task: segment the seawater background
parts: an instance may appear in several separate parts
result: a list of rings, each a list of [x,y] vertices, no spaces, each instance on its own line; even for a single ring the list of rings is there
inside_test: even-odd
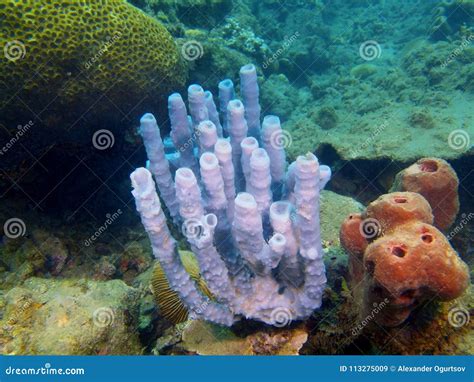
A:
[[[328,1],[184,1],[180,2],[135,0],[131,2],[166,26],[177,42],[183,59],[190,66],[188,83],[199,83],[216,94],[217,83],[224,78],[232,78],[238,85],[238,69],[249,61],[256,64],[260,75],[262,114],[279,114],[284,124],[289,156],[313,150],[335,172],[328,189],[366,203],[387,191],[396,172],[423,156],[440,156],[450,161],[460,177],[461,213],[451,242],[472,267],[474,242],[471,215],[474,210],[473,193],[474,185],[472,143],[474,132],[473,94],[474,90],[473,5],[472,1],[346,1],[340,0]],[[120,279],[139,290],[143,298],[133,309],[139,310],[141,339],[150,352],[156,338],[164,335],[165,324],[158,319],[151,297],[145,293],[152,262],[147,240],[134,210],[128,176],[133,169],[144,164],[145,155],[136,132],[138,121],[118,122],[111,117],[110,125],[97,126],[92,150],[85,153],[73,147],[56,147],[38,160],[25,159],[24,171],[2,179],[1,222],[5,223],[0,255],[3,304],[7,292],[35,275],[54,281],[85,277],[97,280]],[[94,313],[95,322],[121,322],[102,300]],[[28,319],[33,302],[18,302],[17,322]],[[165,134],[168,128],[164,107],[155,111]],[[36,126],[25,121],[15,144],[23,145],[22,136]],[[64,295],[64,285],[46,287]],[[141,347],[130,338],[133,351]],[[7,221],[14,231],[4,232]],[[350,345],[346,352],[361,352]],[[139,293],[123,288],[123,294]],[[33,333],[41,331],[41,326],[34,326]]]

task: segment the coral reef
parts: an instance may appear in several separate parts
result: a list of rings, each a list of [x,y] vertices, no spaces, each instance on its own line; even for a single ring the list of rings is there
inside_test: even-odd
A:
[[[210,93],[206,93],[199,85],[189,85],[188,92],[190,119],[183,101],[177,92],[169,97],[169,108],[172,131],[171,137],[178,155],[168,154],[169,162],[166,158],[164,147],[155,118],[150,113],[142,117],[140,128],[149,160],[149,170],[140,167],[131,174],[133,193],[142,222],[150,238],[155,257],[159,260],[172,289],[178,293],[185,306],[198,318],[229,326],[242,317],[257,319],[273,325],[307,317],[321,305],[322,294],[326,281],[319,223],[319,203],[320,191],[330,178],[331,172],[327,166],[320,166],[315,155],[300,156],[289,167],[287,175],[283,133],[277,116],[265,116],[260,130],[258,92],[255,66],[246,64],[240,71],[243,102],[234,98],[220,103],[221,112],[228,116],[223,122],[222,133],[230,135],[228,140],[220,136],[221,127]],[[178,254],[176,244],[169,232],[161,205],[155,190],[152,173],[155,179],[161,196],[174,222],[181,224],[192,250],[196,254],[203,277],[214,298],[210,299],[202,293],[186,271]],[[194,136],[199,138],[197,149],[199,161],[194,157]],[[170,167],[186,166],[177,169],[173,180]],[[201,180],[205,194],[201,195],[198,179]],[[225,80],[226,89],[232,86],[231,80]]]
[[[383,23],[383,27],[393,30],[373,31],[371,35],[367,23],[351,29],[351,33],[340,24],[359,18],[369,20],[374,16],[358,8],[350,10],[359,16],[350,15],[338,11],[330,30],[337,31],[338,47],[334,52],[330,46],[326,50],[331,57],[330,65],[321,73],[312,65],[301,66],[307,79],[306,86],[296,86],[301,91],[311,90],[313,100],[303,103],[294,96],[291,116],[285,126],[293,137],[290,157],[301,151],[318,152],[330,144],[343,159],[390,159],[403,162],[413,161],[423,157],[437,156],[448,160],[472,154],[473,120],[469,105],[473,102],[474,67],[472,63],[474,33],[467,31],[458,34],[450,41],[433,42],[426,39],[423,32],[412,39],[399,35],[403,27],[398,23]],[[316,104],[320,107],[332,107],[341,118],[330,134],[316,122],[311,105]],[[373,58],[357,55],[350,46],[359,46],[374,36],[378,36],[373,48],[376,54]],[[304,41],[307,47],[307,32],[303,31],[291,49]],[[427,15],[415,15],[409,23],[413,29],[413,19]],[[384,41],[390,41],[390,47],[384,45]],[[312,55],[320,60],[322,55]],[[287,34],[294,32],[288,27]],[[286,71],[282,70],[284,74],[291,78]],[[375,26],[377,22],[373,21],[370,25]],[[286,57],[278,60],[281,64]],[[401,28],[392,28],[396,24]]]
[[[229,47],[234,48],[242,52],[249,54],[254,57],[262,59],[269,54],[269,48],[263,39],[255,35],[255,33],[249,28],[241,25],[237,19],[233,17],[228,17],[225,23],[219,31],[222,39],[226,40]]]
[[[470,0],[444,0],[438,2],[434,8],[433,15],[433,19],[431,23],[430,34],[431,38],[436,40],[447,39],[452,39],[455,34],[459,32],[464,28],[469,28],[470,16],[474,11],[474,3]],[[471,32],[472,30],[472,26],[470,26]]]
[[[459,200],[458,191],[459,181],[455,172],[448,162],[442,159],[436,158],[422,158],[412,165],[397,174],[391,191],[409,191],[419,193],[427,200],[431,207],[434,218],[434,225],[438,228],[443,231],[447,230],[454,222],[459,211]]]
[[[444,235],[432,225],[433,218],[429,204],[421,195],[409,192],[397,192],[384,195],[370,204],[362,215],[350,215],[341,228],[341,243],[349,254],[350,260],[351,283],[355,296],[363,303],[362,316],[367,315],[374,306],[382,306],[374,320],[383,326],[396,326],[404,322],[417,307],[429,300],[451,300],[461,295],[469,284],[469,275],[467,266],[459,257]]]
[[[433,128],[435,126],[435,122],[434,120],[427,110],[414,110],[412,114],[409,117],[409,121],[411,125],[415,127],[419,127],[427,129]]]
[[[0,36],[2,40],[0,142],[1,171],[0,238],[0,354],[232,354],[259,355],[320,354],[474,354],[474,289],[468,280],[474,276],[474,171],[474,112],[474,55],[473,0],[438,0],[431,2],[346,0],[118,0],[88,1],[6,0],[0,3]],[[297,162],[303,160],[330,162],[335,172],[330,191],[323,190],[307,204],[298,199]],[[141,209],[155,252],[130,201],[130,170],[143,165],[132,178],[147,181]],[[113,146],[101,151],[91,140],[98,129],[110,131]],[[300,306],[307,279],[318,283],[309,287],[314,298],[311,309]],[[17,238],[3,224],[11,220],[22,222],[24,230]],[[305,250],[305,228],[312,227],[313,249]],[[320,189],[329,176],[327,168],[319,165],[320,179]],[[188,71],[193,84],[186,96],[182,91]],[[109,217],[120,207],[125,214],[111,225]],[[286,207],[284,223],[274,217],[282,204]],[[158,116],[144,115],[138,132],[137,118],[150,109]],[[306,220],[319,205],[319,219]],[[145,167],[141,133],[149,159]],[[306,271],[312,263],[317,270],[312,277]]]
[[[188,25],[203,27],[211,27],[220,21],[220,19],[233,7],[233,2],[226,0],[182,0],[178,1],[172,0],[131,0],[130,2],[144,10],[155,17],[165,25],[174,35],[178,35]],[[205,15],[205,17],[195,17],[196,13],[198,14]]]

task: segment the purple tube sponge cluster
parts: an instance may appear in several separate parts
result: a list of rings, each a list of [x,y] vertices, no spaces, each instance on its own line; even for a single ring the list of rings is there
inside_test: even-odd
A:
[[[255,67],[249,63],[240,70],[242,101],[236,98],[232,80],[225,80],[219,83],[219,111],[210,92],[197,85],[191,85],[188,90],[188,110],[180,94],[174,93],[169,98],[169,114],[174,152],[166,154],[157,121],[150,113],[141,118],[141,132],[149,161],[146,168],[138,168],[131,175],[132,186],[138,212],[152,244],[153,252],[164,270],[172,289],[176,291],[194,317],[229,326],[243,317],[257,320],[276,326],[283,326],[294,320],[305,319],[320,307],[326,280],[320,234],[319,209],[320,191],[330,178],[331,172],[328,166],[320,166],[316,157],[308,153],[287,166],[282,128],[278,116],[266,116],[260,124],[259,92]],[[168,229],[165,216],[155,186],[175,223],[179,225],[198,261],[201,273],[213,297],[208,299],[186,272],[181,262],[176,243]]]

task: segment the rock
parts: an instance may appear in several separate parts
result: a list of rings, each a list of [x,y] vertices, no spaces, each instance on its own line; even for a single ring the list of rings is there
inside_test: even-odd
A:
[[[138,291],[117,280],[102,282],[83,280],[57,280],[30,278],[22,285],[14,288],[5,294],[5,312],[0,322],[0,345],[2,354],[50,354],[73,355],[110,354],[140,354],[142,350],[136,329],[138,320]]]
[[[361,212],[364,207],[358,202],[352,198],[340,195],[331,191],[323,190],[321,194],[321,207],[320,211],[321,231],[321,235],[324,247],[333,246],[340,246],[339,235],[339,230],[344,220],[349,214]]]
[[[97,280],[106,280],[110,279],[114,276],[116,272],[116,268],[112,260],[109,256],[105,256],[100,258],[99,262],[95,265],[95,275],[94,275]]]
[[[308,338],[308,334],[302,327],[291,329],[273,329],[270,331],[259,331],[244,337],[239,337],[228,328],[226,328],[202,321],[189,321],[183,330],[183,341],[182,345],[186,350],[194,352],[201,355],[298,355],[301,348]]]

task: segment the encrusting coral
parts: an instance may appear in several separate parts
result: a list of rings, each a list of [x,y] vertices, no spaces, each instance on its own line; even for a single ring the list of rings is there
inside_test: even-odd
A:
[[[308,338],[308,334],[304,327],[298,327],[291,329],[273,329],[250,334],[244,337],[235,335],[229,328],[225,328],[201,321],[191,321],[186,324],[182,332],[183,342],[181,345],[187,351],[191,351],[200,355],[298,355],[301,348]]]
[[[22,284],[11,289],[0,299],[3,314],[0,318],[0,346],[2,354],[19,355],[49,355],[134,354],[141,354],[143,350],[136,330],[138,319],[139,291],[128,286],[120,280],[100,282],[83,279],[48,279],[31,277]]]
[[[420,194],[409,192],[395,192],[382,196],[370,204],[364,213],[350,215],[340,228],[341,243],[349,255],[351,284],[357,299],[362,300],[363,306],[362,315],[367,315],[374,306],[383,306],[375,317],[375,321],[384,326],[397,326],[406,320],[414,309],[422,303],[429,300],[451,300],[461,295],[469,284],[468,267],[459,257],[446,238],[433,224],[433,217],[430,205]]]
[[[224,117],[222,123],[211,93],[194,84],[188,87],[189,117],[181,96],[175,92],[169,98],[168,103],[174,149],[165,156],[165,150],[155,118],[150,113],[142,116],[140,129],[149,160],[147,168],[138,168],[131,175],[132,186],[138,212],[151,241],[154,255],[159,261],[173,290],[177,292],[186,309],[197,318],[229,326],[242,317],[254,319],[277,326],[308,317],[316,309],[320,307],[326,280],[319,220],[319,203],[320,191],[330,178],[331,172],[327,166],[320,166],[316,157],[310,153],[299,157],[286,170],[285,143],[286,138],[277,116],[266,116],[260,125],[259,91],[255,66],[250,64],[242,67],[240,71],[242,101],[236,99],[232,81],[227,79],[219,83],[219,110]],[[214,298],[210,300],[199,288],[184,267],[166,223],[166,219],[156,192],[152,173],[162,198],[175,224],[181,225],[192,251],[196,256],[202,276]]]
[[[459,211],[459,201],[458,192],[459,180],[454,170],[445,160],[437,158],[423,158],[397,174],[396,178],[392,187],[392,191],[409,191],[419,193],[427,200],[431,207],[434,218],[434,225],[441,230],[446,230],[452,225]]]

